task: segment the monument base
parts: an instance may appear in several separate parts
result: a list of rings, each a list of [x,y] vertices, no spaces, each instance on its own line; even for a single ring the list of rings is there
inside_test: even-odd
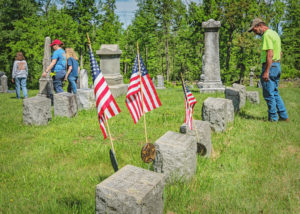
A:
[[[126,84],[118,84],[120,85],[115,85],[109,86],[111,92],[114,98],[118,98],[117,97],[127,93],[128,85]]]
[[[214,93],[219,92],[224,93],[225,89],[225,87],[222,83],[221,81],[214,81],[212,82],[201,82],[197,83],[197,85],[200,89],[200,93]]]

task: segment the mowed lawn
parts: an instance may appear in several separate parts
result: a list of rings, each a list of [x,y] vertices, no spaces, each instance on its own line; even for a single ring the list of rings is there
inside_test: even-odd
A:
[[[165,204],[164,213],[300,213],[300,95],[300,87],[283,87],[280,92],[286,104],[291,123],[279,122],[271,123],[267,121],[267,108],[265,102],[261,96],[261,104],[257,105],[247,103],[240,113],[235,115],[234,123],[230,124],[224,133],[212,133],[212,139],[214,150],[214,157],[207,159],[199,156],[196,175],[190,182],[166,186],[164,192]],[[0,213],[94,213],[95,207],[95,186],[114,173],[109,157],[110,141],[104,140],[97,121],[96,110],[80,111],[75,118],[54,117],[47,126],[23,126],[22,111],[22,100],[16,100],[14,94],[0,94]],[[143,122],[142,118],[135,126],[125,104],[125,95],[116,99],[122,113],[109,120],[109,122],[120,168],[128,164],[148,169],[147,165],[143,163],[140,157],[140,149],[145,142]],[[184,100],[181,87],[158,91],[162,104],[160,108],[146,114],[149,141],[153,143],[168,130],[179,131],[179,127],[184,121]],[[209,96],[224,98],[224,94],[200,94],[197,89],[193,91],[198,102],[195,107],[194,119],[201,119],[201,110],[203,102]],[[35,96],[37,91],[30,90],[30,97]],[[248,88],[248,90],[259,90],[261,95],[261,90],[254,88]]]

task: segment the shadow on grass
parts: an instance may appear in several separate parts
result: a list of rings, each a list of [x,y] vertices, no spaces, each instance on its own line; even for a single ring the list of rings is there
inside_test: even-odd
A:
[[[250,115],[243,111],[241,112],[238,113],[238,114],[241,118],[248,119],[257,120],[264,121],[268,121],[266,117],[256,116]]]

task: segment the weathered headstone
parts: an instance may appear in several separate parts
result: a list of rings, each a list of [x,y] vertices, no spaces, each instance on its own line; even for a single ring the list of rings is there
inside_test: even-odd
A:
[[[229,100],[222,98],[216,98],[208,97],[204,102],[202,108],[202,120],[210,122],[212,129],[216,132],[221,132],[226,130],[227,123],[233,121],[234,115],[233,106],[231,100]]]
[[[246,92],[247,96],[247,100],[251,103],[255,104],[259,104],[260,103],[259,92],[257,91],[248,91]]]
[[[238,89],[240,94],[240,103],[239,108],[241,108],[245,106],[246,102],[246,87],[243,85],[234,83],[232,86],[234,88]]]
[[[82,89],[78,89],[77,92],[76,97],[77,95],[77,100],[78,110],[84,109],[88,110],[87,109],[95,108],[96,106],[95,94],[93,89],[90,89],[84,88]]]
[[[81,69],[80,72],[79,77],[80,89],[85,89],[89,88],[88,81],[88,74],[87,70],[83,69]]]
[[[164,84],[164,79],[163,75],[157,75],[157,85],[156,89],[165,89]]]
[[[240,97],[240,93],[239,89],[231,87],[226,87],[225,92],[225,98],[231,100],[232,100],[233,105],[234,107],[234,111],[237,112],[240,110],[240,102],[241,98]]]
[[[66,92],[62,92],[54,95],[54,116],[61,116],[72,117],[76,115],[78,109],[76,95],[71,93]]]
[[[153,77],[152,80],[154,87],[156,86],[155,83],[156,85],[155,77]]]
[[[197,146],[195,138],[191,136],[170,131],[168,131],[154,143],[156,151],[156,156],[153,165],[154,171],[164,174],[166,183],[172,183],[178,181],[186,181],[191,179],[196,172],[197,158]]]
[[[29,125],[47,125],[50,120],[52,119],[51,104],[51,100],[48,98],[41,96],[36,96],[34,97],[28,98],[23,100],[23,120],[24,124]]]
[[[211,136],[211,132],[210,123],[206,121],[197,120],[193,120],[193,130],[190,129],[185,123],[180,126],[180,133],[189,135],[194,136],[197,142],[197,153],[201,155],[206,157],[210,157],[212,148]]]
[[[42,96],[53,99],[54,88],[53,87],[53,81],[50,75],[50,72],[48,72],[46,77],[41,77],[39,80],[39,96]],[[46,37],[45,39],[44,48],[43,67],[43,72],[46,71],[47,67],[51,64],[51,46],[50,48],[51,41],[50,37]]]
[[[253,80],[254,74],[254,72],[251,71],[249,75],[249,86],[254,86]]]
[[[100,68],[103,74],[112,94],[115,98],[121,95],[126,94],[128,86],[128,85],[124,84],[123,81],[123,77],[120,73],[120,57],[122,53],[122,51],[120,50],[118,45],[114,44],[102,44],[100,50],[96,51],[97,55],[101,56],[100,57]]]
[[[202,22],[202,28],[204,28],[205,34],[205,45],[204,70],[204,80],[200,85],[198,84],[200,87],[200,93],[220,92],[224,92],[225,88],[221,80],[220,71],[219,48],[219,35],[218,31],[221,25],[220,21],[216,21],[212,19],[211,19],[206,22]]]
[[[8,90],[7,77],[6,75],[2,75],[0,78],[0,83],[1,81],[0,88],[0,92],[3,93],[8,93]]]
[[[164,205],[163,196],[164,183],[162,174],[129,165],[127,165],[106,179],[96,186],[96,214],[116,213],[139,214],[162,214]]]

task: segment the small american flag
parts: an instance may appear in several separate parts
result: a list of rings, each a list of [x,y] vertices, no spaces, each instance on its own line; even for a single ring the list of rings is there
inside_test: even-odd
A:
[[[134,121],[134,123],[137,123],[140,118],[143,114],[142,100],[140,79],[139,70],[138,60],[138,56],[136,54],[134,65],[126,98],[126,104]],[[155,88],[153,84],[146,68],[140,56],[141,76],[142,82],[142,86],[144,109],[145,112],[148,112],[162,105],[157,95]]]
[[[195,98],[188,88],[184,82],[182,85],[183,86],[183,90],[185,97],[185,108],[186,112],[185,117],[185,122],[190,128],[192,131],[192,125],[193,113],[193,109],[195,105],[197,102]]]
[[[120,112],[120,110],[111,93],[103,75],[102,74],[96,61],[92,51],[90,47],[89,48],[89,53],[90,57],[91,69],[93,79],[94,87],[94,91],[96,99],[96,108],[97,108],[99,124],[105,139],[107,138],[107,134],[105,126],[105,114],[107,119],[108,119],[116,115]]]

